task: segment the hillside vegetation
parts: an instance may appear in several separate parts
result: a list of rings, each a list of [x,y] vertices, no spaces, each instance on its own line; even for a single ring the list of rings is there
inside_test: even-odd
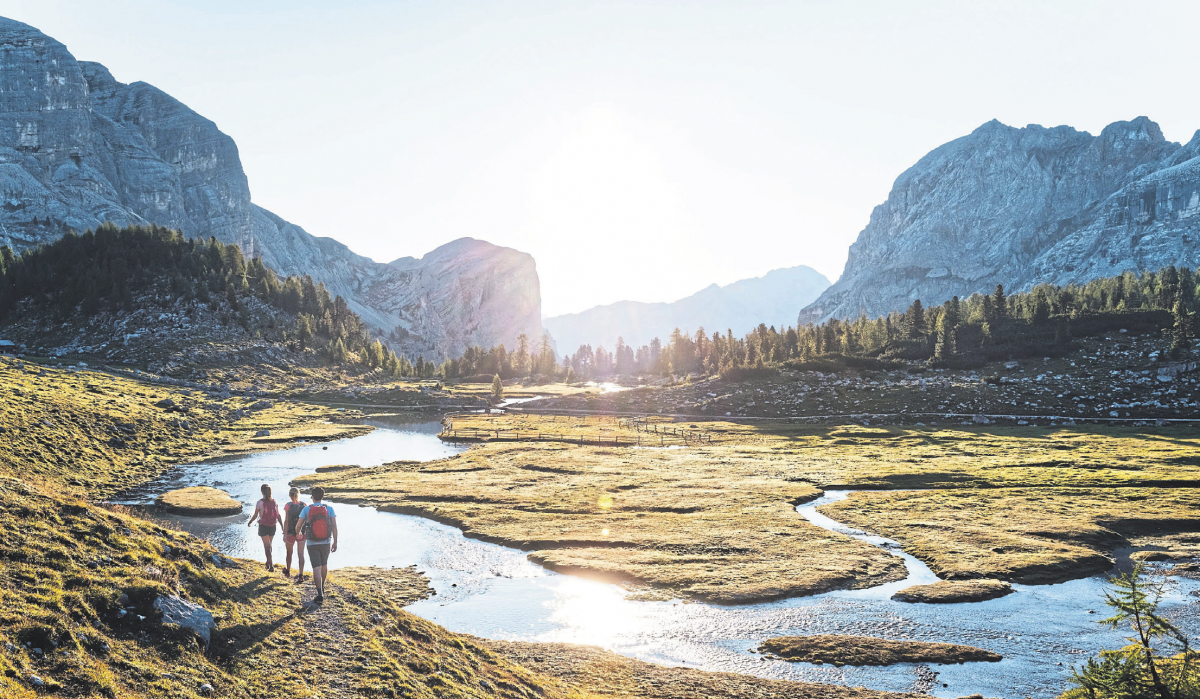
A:
[[[205,352],[214,363],[237,364],[244,360],[237,351],[294,363],[330,362],[383,370],[391,376],[413,375],[417,368],[373,338],[342,296],[331,296],[323,284],[306,275],[280,277],[257,257],[247,259],[237,245],[186,238],[177,231],[156,226],[119,228],[108,224],[82,234],[69,233],[58,240],[16,256],[7,248],[0,249],[0,332],[25,345],[31,353],[59,352],[117,359],[162,359],[177,351]],[[223,353],[204,346],[215,340],[230,346]]]
[[[299,439],[323,441],[361,434],[369,427],[325,423],[335,412],[327,408],[282,401],[259,401],[249,398],[213,399],[202,393],[165,386],[152,386],[124,377],[100,372],[45,368],[10,358],[0,357],[0,466],[0,473],[32,482],[54,481],[96,497],[106,497],[156,476],[177,463],[224,454],[282,448]],[[271,432],[270,437],[255,437],[263,429]]]

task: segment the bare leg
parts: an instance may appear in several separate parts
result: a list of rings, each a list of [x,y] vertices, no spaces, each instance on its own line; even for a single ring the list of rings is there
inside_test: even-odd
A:
[[[266,557],[266,566],[268,570],[273,570],[272,549],[272,536],[263,536],[261,537],[263,544]]]
[[[293,548],[296,542],[290,541],[285,537],[286,557],[284,576],[286,577],[290,577],[290,573],[293,555]]]
[[[304,576],[305,558],[305,546],[299,542],[297,542],[297,551],[298,567],[297,580],[302,581]]]
[[[327,566],[317,566],[312,568],[314,585],[316,589],[316,593],[318,597],[324,597],[324,586],[326,574]]]

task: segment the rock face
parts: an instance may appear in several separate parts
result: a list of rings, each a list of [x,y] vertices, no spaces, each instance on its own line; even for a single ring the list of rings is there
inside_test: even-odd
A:
[[[119,83],[102,64],[77,61],[63,44],[20,22],[0,17],[0,244],[20,250],[54,240],[71,229],[83,232],[109,220],[118,225],[154,223],[182,230],[188,237],[214,237],[226,243],[236,243],[249,255],[260,255],[269,266],[283,274],[309,274],[346,299],[370,326],[401,338],[396,348],[432,359],[456,355],[469,344],[513,343],[519,333],[540,337],[540,289],[532,257],[468,238],[445,245],[418,261],[408,257],[387,265],[356,254],[334,239],[316,237],[253,203],[235,142],[210,121],[162,91],[143,82]]]
[[[665,342],[675,328],[692,334],[702,326],[708,333],[732,330],[738,338],[761,323],[781,327],[792,324],[796,308],[802,307],[813,300],[830,285],[827,277],[806,266],[774,270],[761,277],[741,280],[722,287],[714,284],[689,297],[670,303],[645,303],[625,301],[580,312],[546,319],[545,324],[564,352],[573,352],[582,345],[602,346],[611,350],[619,336],[632,347],[641,347],[656,336]]]
[[[1129,271],[1154,270],[1170,264],[1197,265],[1200,255],[1200,131],[1187,146],[1165,141],[1159,126],[1143,116],[1132,121],[1112,123],[1096,137],[1066,126],[1013,128],[993,120],[964,137],[935,149],[898,178],[887,200],[873,211],[870,222],[853,245],[842,277],[798,316],[801,323],[856,316],[865,311],[870,317],[903,308],[919,297],[926,305],[977,292],[989,292],[1000,282],[1012,290],[1026,290],[1039,283],[1067,284]]]

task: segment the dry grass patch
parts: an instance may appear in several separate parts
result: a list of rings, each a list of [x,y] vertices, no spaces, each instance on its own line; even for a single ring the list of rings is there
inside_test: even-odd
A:
[[[759,652],[772,654],[789,661],[823,664],[862,666],[883,666],[901,663],[928,663],[947,664],[982,661],[997,662],[1003,659],[999,654],[976,647],[956,644],[890,640],[852,635],[810,635],[772,638],[759,645]]]
[[[174,490],[159,496],[155,501],[158,506],[172,513],[190,516],[215,516],[240,514],[243,509],[242,503],[234,499],[226,491],[204,486],[197,486]]]
[[[926,562],[941,577],[951,579],[993,578],[1031,584],[1053,583],[1105,572],[1112,567],[1112,551],[1142,537],[1200,531],[1200,488],[1009,488],[855,493],[845,500],[822,507],[823,512],[837,520],[898,540],[906,551]]]
[[[1131,485],[1174,487],[1200,487],[1200,434],[1188,427],[1141,428],[1097,426],[1059,427],[867,427],[851,425],[829,427],[775,423],[742,423],[649,417],[639,430],[634,419],[606,416],[554,416],[510,413],[494,415],[461,413],[450,420],[455,430],[500,433],[505,440],[519,434],[520,441],[535,441],[539,434],[573,442],[582,437],[585,443],[643,436],[645,445],[657,441],[657,435],[666,433],[668,444],[683,444],[682,433],[705,435],[704,447],[728,447],[742,455],[791,463],[793,475],[822,488],[866,488],[875,489],[1046,486],[1081,487]]]
[[[471,536],[531,551],[532,559],[552,569],[638,586],[650,586],[688,597],[724,603],[739,603],[811,594],[831,589],[865,587],[904,578],[902,561],[875,547],[811,525],[795,512],[794,505],[820,495],[815,487],[792,480],[787,460],[718,449],[660,450],[582,447],[546,443],[486,444],[452,458],[430,463],[401,462],[374,468],[317,474],[294,481],[301,486],[323,485],[332,500],[373,505],[383,510],[421,515],[459,527]]]
[[[399,503],[405,498],[392,496],[392,504],[466,525],[497,540],[537,548],[547,528],[571,531],[555,520],[559,513],[534,514],[555,498],[542,498],[527,484],[530,472],[570,469],[573,459],[601,460],[636,486],[642,474],[671,468],[720,470],[726,482],[723,490],[736,490],[744,478],[761,475],[800,486],[881,490],[922,489],[911,493],[861,493],[823,510],[836,520],[893,538],[943,576],[956,579],[994,578],[1029,583],[1058,582],[1109,570],[1112,550],[1129,545],[1200,553],[1200,540],[1184,542],[1189,532],[1200,532],[1196,493],[1200,480],[1200,437],[1190,428],[1071,427],[1047,428],[989,426],[954,428],[815,426],[651,418],[642,423],[616,416],[455,415],[452,429],[490,431],[526,445],[510,447],[528,455],[524,466],[504,466],[520,458],[495,444],[478,453],[511,455],[477,462],[473,451],[445,467],[494,469],[485,485],[473,476],[465,492],[482,501],[473,505]],[[692,562],[648,555],[655,543],[641,537],[607,551],[595,544],[573,548],[554,540],[554,549],[535,553],[534,558],[560,570],[596,574],[627,573],[630,580],[669,582],[665,571],[644,579],[647,565],[685,567]],[[539,445],[538,437],[595,442],[670,431],[706,434],[709,440],[680,450],[653,452],[620,448],[562,450]],[[664,507],[678,507],[692,495],[687,489],[657,495]],[[421,469],[411,469],[400,489],[421,496]],[[725,530],[744,528],[731,518],[719,523]],[[495,512],[513,510],[509,521]]]
[[[1005,596],[1013,592],[1011,584],[996,580],[944,580],[932,584],[912,586],[899,591],[892,596],[892,600],[916,603],[956,603],[984,601]]]

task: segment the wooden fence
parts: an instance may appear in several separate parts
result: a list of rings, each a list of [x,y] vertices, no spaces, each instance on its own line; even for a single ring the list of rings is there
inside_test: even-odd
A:
[[[443,420],[443,428],[438,435],[440,439],[451,442],[522,441],[557,442],[582,445],[609,446],[650,447],[682,446],[712,444],[712,434],[648,421],[642,418],[622,418],[616,421],[617,429],[627,430],[628,434],[574,434],[559,432],[545,432],[534,429],[527,431],[506,429],[486,430],[474,428],[455,428],[453,419],[452,414]]]

